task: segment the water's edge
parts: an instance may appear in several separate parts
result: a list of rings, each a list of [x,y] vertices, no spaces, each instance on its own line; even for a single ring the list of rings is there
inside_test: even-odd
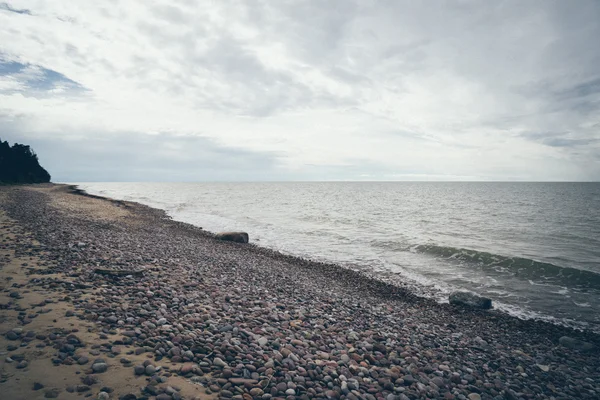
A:
[[[431,287],[426,287],[401,274],[395,274],[382,271],[371,270],[358,264],[340,262],[323,257],[304,254],[300,255],[291,251],[269,247],[255,242],[248,245],[260,250],[278,254],[292,261],[303,263],[315,263],[344,269],[360,275],[365,279],[379,282],[384,285],[390,285],[406,293],[409,297],[414,296],[425,302],[441,306],[448,303],[447,295],[440,297],[440,293]],[[579,321],[567,319],[561,319],[535,312],[529,312],[494,300],[493,310],[487,311],[494,314],[498,313],[504,316],[524,321],[536,322],[573,329],[580,332],[586,332],[596,334],[600,333],[587,324]],[[165,217],[177,222],[199,229],[212,236],[216,233],[205,229],[182,218],[176,218],[167,210],[162,208],[136,201],[116,199],[107,196],[92,194],[81,188],[76,184],[65,184],[73,194],[92,197],[123,205],[128,203],[139,205],[160,211]]]

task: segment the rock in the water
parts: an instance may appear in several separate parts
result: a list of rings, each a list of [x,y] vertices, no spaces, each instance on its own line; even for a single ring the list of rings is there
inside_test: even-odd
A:
[[[218,239],[227,241],[231,241],[239,243],[248,243],[249,241],[249,235],[245,232],[222,232],[217,234],[214,236]]]
[[[454,292],[450,294],[449,299],[450,304],[460,305],[469,307],[473,308],[484,309],[488,309],[492,308],[492,301],[491,299],[480,296],[467,292]]]
[[[563,346],[569,348],[581,351],[588,351],[594,349],[594,345],[591,343],[583,341],[567,336],[564,336],[559,339],[559,343]]]

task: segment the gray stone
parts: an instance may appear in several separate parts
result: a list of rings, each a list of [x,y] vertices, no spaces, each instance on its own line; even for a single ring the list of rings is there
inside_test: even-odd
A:
[[[145,367],[145,374],[149,376],[153,375],[156,371],[156,367],[155,366],[150,364]]]
[[[227,365],[224,361],[217,357],[215,357],[213,361],[213,363],[215,366],[222,367],[226,367]]]
[[[249,241],[249,235],[245,232],[222,232],[216,234],[215,237],[220,240],[237,242],[238,243],[248,243]]]
[[[17,340],[19,337],[19,335],[13,331],[9,331],[6,335],[6,338],[9,340]]]
[[[564,336],[559,339],[559,343],[563,346],[568,348],[577,350],[582,351],[591,351],[595,346],[591,343],[580,340],[568,336]]]
[[[97,400],[108,400],[110,399],[110,395],[106,392],[100,392],[97,397]]]
[[[44,397],[47,398],[58,398],[59,393],[60,395],[60,390],[56,388],[50,388],[45,391],[45,393]]]
[[[488,309],[492,308],[492,301],[491,299],[480,296],[467,292],[454,292],[449,295],[449,300],[450,304],[465,306],[473,308],[484,309]]]
[[[96,363],[92,365],[92,370],[96,373],[102,373],[107,371],[108,367],[109,366],[105,363]]]

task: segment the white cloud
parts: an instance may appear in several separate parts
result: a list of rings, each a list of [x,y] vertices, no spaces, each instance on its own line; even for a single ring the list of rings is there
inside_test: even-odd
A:
[[[21,134],[43,141],[103,135],[114,140],[129,135],[165,133],[165,147],[174,135],[200,136],[217,145],[266,155],[278,177],[340,179],[410,179],[421,176],[456,179],[512,179],[543,180],[600,179],[600,48],[594,44],[600,29],[595,17],[600,9],[598,2],[581,1],[576,8],[561,2],[526,3],[514,1],[492,3],[462,2],[451,3],[368,1],[169,1],[55,2],[11,1],[11,10],[29,10],[29,14],[0,9],[0,57],[28,66],[17,73],[0,75],[0,113],[14,121],[10,126]],[[45,71],[54,71],[81,86],[58,82],[42,91],[28,83],[51,78]]]

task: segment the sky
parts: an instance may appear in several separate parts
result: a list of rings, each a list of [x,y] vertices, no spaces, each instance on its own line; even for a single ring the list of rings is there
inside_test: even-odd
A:
[[[111,181],[466,180],[600,181],[600,1],[512,1],[238,0],[117,0],[103,1],[13,0],[0,3],[0,139],[31,145],[56,182]]]

